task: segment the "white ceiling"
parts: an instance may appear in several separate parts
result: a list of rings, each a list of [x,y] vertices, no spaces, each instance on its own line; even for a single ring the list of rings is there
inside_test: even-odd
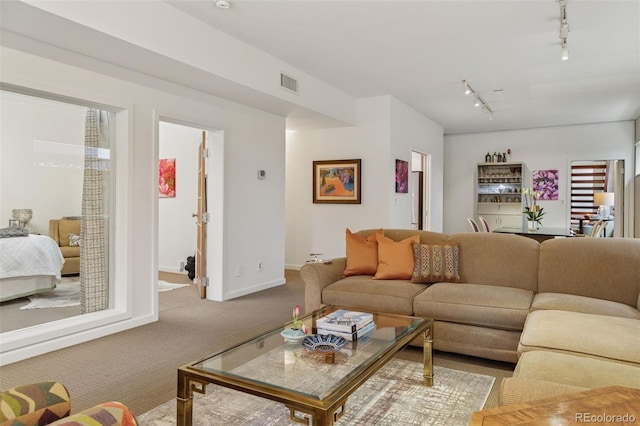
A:
[[[560,5],[554,0],[469,1],[339,0],[232,0],[230,9],[218,9],[213,1],[168,1],[175,7],[231,35],[252,45],[357,98],[390,94],[443,126],[445,134],[478,132],[636,119],[640,114],[640,0],[568,0],[570,61],[560,61],[559,29]],[[492,122],[462,94],[461,79],[466,79],[495,112]]]

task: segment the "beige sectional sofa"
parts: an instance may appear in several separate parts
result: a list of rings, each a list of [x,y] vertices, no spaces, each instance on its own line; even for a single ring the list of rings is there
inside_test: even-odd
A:
[[[532,239],[515,235],[487,233],[463,233],[451,235],[426,231],[384,229],[384,236],[399,242],[417,233],[421,244],[459,246],[458,282],[413,283],[409,280],[380,280],[368,275],[343,276],[347,258],[332,259],[331,263],[305,265],[300,272],[305,282],[305,306],[307,312],[327,304],[332,304],[435,319],[434,349],[517,363],[514,377],[503,382],[501,399],[503,404],[576,390],[617,384],[640,388],[640,240],[613,238],[601,239],[579,238],[554,239],[539,243]],[[377,230],[363,230],[356,234],[364,238],[371,237]]]

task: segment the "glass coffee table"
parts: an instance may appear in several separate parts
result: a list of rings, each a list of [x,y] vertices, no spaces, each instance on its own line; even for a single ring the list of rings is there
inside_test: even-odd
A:
[[[353,342],[349,342],[343,348],[331,355],[306,349],[301,343],[287,343],[280,334],[287,326],[271,330],[237,346],[219,352],[197,362],[178,368],[177,411],[177,426],[192,425],[193,392],[204,394],[208,384],[214,384],[251,394],[282,403],[289,409],[291,420],[304,424],[331,425],[346,412],[346,400],[363,383],[390,360],[396,353],[416,338],[422,336],[424,343],[424,386],[432,386],[433,378],[432,345],[433,335],[433,320],[392,314],[374,313],[375,330]],[[316,320],[338,309],[351,309],[331,305],[300,318],[311,331],[316,332]]]

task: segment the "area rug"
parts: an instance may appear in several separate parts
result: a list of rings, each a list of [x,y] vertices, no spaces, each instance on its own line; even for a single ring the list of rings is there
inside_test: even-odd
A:
[[[158,291],[161,292],[168,291],[187,286],[189,286],[189,284],[181,284],[169,283],[165,281],[159,280],[158,283]]]
[[[30,303],[19,308],[21,310],[25,310],[47,308],[55,308],[76,306],[80,305],[80,283],[77,278],[71,279],[67,278],[63,278],[61,283],[58,284],[54,290],[33,295],[28,297]],[[168,291],[183,287],[190,285],[188,284],[176,284],[163,281],[158,281],[158,292]]]
[[[30,303],[19,308],[21,310],[67,307],[76,306],[80,305],[80,283],[77,277],[72,278],[63,278],[54,290],[40,293],[28,297]]]
[[[379,426],[416,425],[467,425],[473,412],[482,409],[493,385],[493,377],[454,370],[438,366],[434,366],[434,387],[425,387],[422,382],[423,364],[394,358],[349,397],[345,414],[335,425],[375,425]],[[193,424],[202,426],[229,425],[297,425],[289,419],[289,411],[281,404],[247,394],[213,385],[208,385],[205,395],[195,394],[193,405]],[[172,400],[137,417],[141,425],[158,426],[172,426],[176,424],[176,401]]]

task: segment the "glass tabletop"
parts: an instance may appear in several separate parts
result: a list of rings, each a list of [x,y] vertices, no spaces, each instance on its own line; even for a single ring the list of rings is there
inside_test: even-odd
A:
[[[336,352],[331,364],[327,361],[326,353],[312,351],[303,347],[301,343],[287,343],[280,334],[287,326],[269,332],[233,348],[214,355],[191,365],[190,368],[235,380],[246,381],[259,385],[294,393],[309,398],[323,400],[375,362],[383,354],[399,345],[401,340],[421,326],[433,320],[428,319],[378,313],[373,313],[375,329],[353,342],[347,342],[346,346]],[[336,307],[328,307],[301,318],[307,327],[315,333],[317,331],[315,325],[316,320],[340,308]]]

